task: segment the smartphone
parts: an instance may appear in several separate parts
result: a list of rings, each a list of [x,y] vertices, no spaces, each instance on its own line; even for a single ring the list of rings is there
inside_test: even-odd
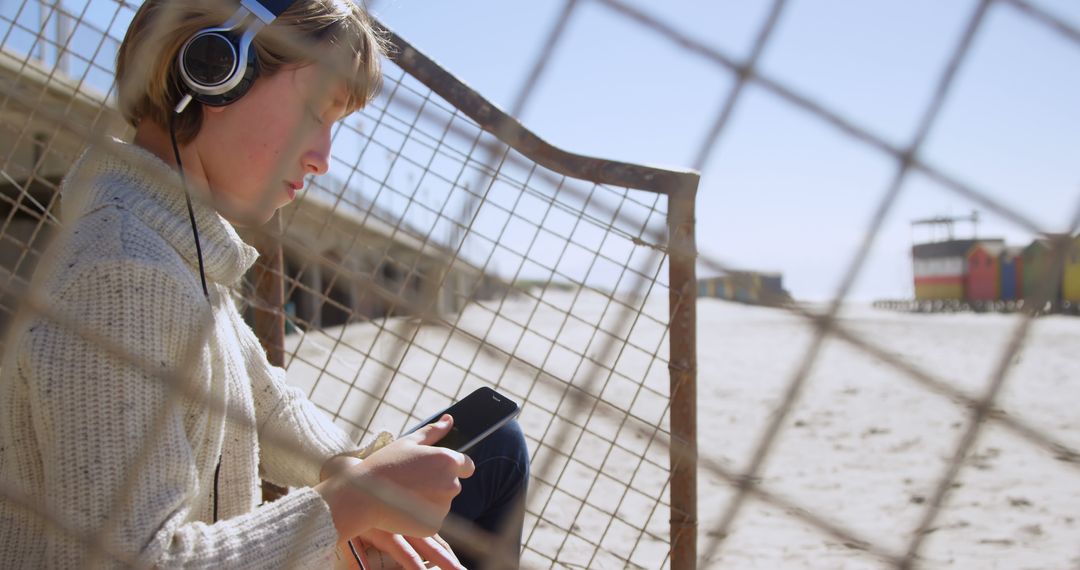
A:
[[[453,426],[448,434],[434,445],[466,453],[479,442],[517,416],[521,410],[518,404],[503,395],[488,387],[481,387],[447,408],[435,414],[402,434],[407,435],[437,420],[444,414],[450,414],[454,421]]]

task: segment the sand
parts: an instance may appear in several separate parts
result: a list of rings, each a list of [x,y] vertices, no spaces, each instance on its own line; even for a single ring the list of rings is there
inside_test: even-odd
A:
[[[366,425],[399,430],[481,384],[489,384],[524,402],[521,419],[534,457],[524,560],[526,567],[667,568],[666,450],[664,441],[667,383],[664,297],[650,298],[642,316],[620,328],[616,304],[600,295],[548,291],[540,304],[526,296],[468,307],[455,327],[424,325],[416,331],[384,401],[373,413],[369,393],[381,394],[396,353],[388,331],[413,332],[410,321],[395,319],[288,337],[289,379],[360,437]],[[845,343],[832,338],[823,344],[795,408],[789,411],[759,479],[764,488],[894,554],[904,554],[971,417],[971,411]],[[919,552],[926,568],[1080,568],[1080,468],[991,421],[981,430]],[[814,335],[806,321],[788,312],[705,299],[698,304],[699,446],[701,455],[736,473],[744,470]],[[843,325],[862,338],[976,398],[984,392],[1019,317],[993,314],[910,315],[851,305],[843,312]],[[1013,359],[996,407],[1075,450],[1080,448],[1080,386],[1075,377],[1080,318],[1048,317],[1036,321],[1019,355]],[[720,548],[701,568],[882,568],[884,561],[759,500],[747,501]],[[705,555],[734,491],[721,476],[702,468],[699,475],[699,555]],[[488,350],[479,350],[469,336],[486,339]],[[604,354],[605,341],[613,339],[616,351]],[[567,393],[600,396],[568,400]]]

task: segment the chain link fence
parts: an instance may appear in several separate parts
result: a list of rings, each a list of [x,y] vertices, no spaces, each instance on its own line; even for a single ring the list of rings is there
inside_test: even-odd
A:
[[[1076,443],[1062,439],[1021,415],[1003,413],[995,404],[1031,330],[1034,314],[1018,318],[984,384],[968,391],[866,336],[840,318],[847,297],[887,216],[914,172],[1032,233],[1046,230],[1030,218],[920,159],[919,152],[989,11],[1014,10],[1079,47],[1080,31],[1026,0],[980,1],[957,40],[910,142],[900,146],[769,76],[757,65],[789,3],[774,1],[745,58],[733,58],[622,0],[568,0],[562,8],[508,115],[387,29],[393,49],[378,99],[336,127],[331,169],[267,226],[245,233],[263,255],[236,295],[274,363],[287,368],[289,381],[358,440],[383,427],[397,432],[481,385],[493,386],[523,403],[521,420],[533,458],[522,563],[529,568],[684,568],[723,566],[722,548],[751,503],[765,504],[874,563],[902,569],[924,565],[922,553],[983,430],[1001,429],[1074,469],[1080,462]],[[860,143],[892,158],[896,167],[831,303],[820,310],[793,303],[783,308],[811,330],[795,371],[777,388],[775,402],[740,468],[697,450],[697,346],[695,267],[722,273],[725,264],[695,253],[694,228],[696,174],[582,157],[551,146],[513,119],[528,103],[575,14],[586,4],[600,6],[614,18],[625,18],[736,77],[691,165],[701,171],[751,84]],[[5,285],[0,303],[5,324],[19,311],[38,312],[81,332],[77,316],[57,314],[27,286],[49,239],[60,239],[56,187],[83,146],[130,133],[112,108],[112,58],[136,4],[114,0],[80,3],[5,0],[0,18],[3,205],[0,251]],[[812,502],[795,499],[763,482],[764,467],[793,423],[829,343],[844,345],[910,384],[941,396],[964,414],[956,441],[899,546],[892,536],[874,536]],[[721,481],[731,493],[720,512],[698,515],[697,474]],[[119,556],[40,511],[56,531],[107,557]],[[0,497],[29,510],[35,505],[4,480]],[[1056,241],[1057,260],[1044,281],[1052,284],[1069,248],[1067,236]],[[468,526],[450,520],[449,531],[469,534]],[[470,534],[479,548],[493,538]],[[139,355],[118,355],[138,364]],[[1080,224],[1078,209],[1070,233]]]

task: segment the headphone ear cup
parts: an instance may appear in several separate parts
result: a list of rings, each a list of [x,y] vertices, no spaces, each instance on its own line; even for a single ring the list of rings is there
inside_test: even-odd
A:
[[[250,88],[259,74],[257,57],[252,45],[247,47],[245,60],[239,60],[237,55],[241,52],[235,35],[218,32],[199,33],[186,43],[179,55],[180,74],[183,82],[194,99],[209,106],[222,106],[230,104],[244,95]],[[239,74],[239,79],[234,87],[220,93],[214,93],[221,85],[230,83]]]
[[[184,79],[192,87],[199,90],[206,90],[226,83],[236,70],[238,53],[233,40],[220,32],[203,32],[194,36],[185,44],[181,56],[181,64],[185,72]]]
[[[246,60],[239,71],[242,74],[239,81],[236,86],[222,94],[216,95],[211,95],[195,96],[195,99],[205,104],[212,106],[225,106],[237,100],[246,94],[256,79],[259,75],[259,69],[257,57],[254,49],[248,50]]]

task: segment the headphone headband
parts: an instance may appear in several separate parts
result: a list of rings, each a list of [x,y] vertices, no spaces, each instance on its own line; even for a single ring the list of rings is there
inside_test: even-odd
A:
[[[295,0],[241,0],[241,5],[246,8],[252,13],[268,24],[274,19],[279,16],[295,3]]]

